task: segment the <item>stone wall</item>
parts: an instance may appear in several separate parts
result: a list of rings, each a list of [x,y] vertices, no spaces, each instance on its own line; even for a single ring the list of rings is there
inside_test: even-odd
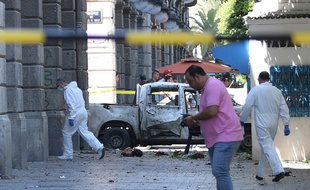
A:
[[[77,81],[78,85],[83,91],[87,110],[89,105],[88,84],[88,66],[87,39],[58,39],[54,39],[41,44],[27,45],[17,43],[13,44],[0,44],[0,169],[0,176],[9,178],[12,173],[12,168],[27,168],[27,161],[47,161],[48,155],[62,155],[62,128],[65,116],[65,105],[62,94],[56,90],[56,79],[62,77],[70,81]],[[8,27],[19,29],[29,28],[43,30],[71,29],[86,34],[87,24],[87,17],[86,13],[87,5],[87,0],[0,0],[0,28]],[[134,90],[140,74],[145,74],[147,78],[151,78],[151,71],[159,67],[179,61],[174,52],[175,47],[159,44],[154,47],[150,45],[139,46],[131,44],[125,44],[124,40],[115,40],[113,51],[108,52],[114,55],[110,62],[115,65],[111,67],[114,76],[114,70],[120,73],[120,83],[111,85],[124,90]],[[163,25],[154,20],[154,14],[138,12],[128,0],[110,0],[111,6],[116,8],[111,13],[111,20],[115,21],[115,32],[125,32],[125,29],[141,29],[149,31],[154,30],[164,30]],[[133,97],[120,95],[117,99],[117,103],[132,103]],[[79,136],[75,135],[73,139],[74,149],[79,150],[81,145]]]
[[[53,40],[41,44],[27,45],[17,43],[13,44],[0,45],[0,150],[0,176],[9,178],[12,174],[12,168],[19,168],[23,169],[27,168],[27,162],[32,161],[46,161],[49,155],[62,155],[62,135],[61,130],[63,125],[65,114],[65,106],[62,93],[57,92],[55,83],[57,78],[62,77],[70,81],[77,81],[79,86],[84,92],[86,103],[88,99],[87,53],[86,55],[87,44],[87,40]],[[69,28],[81,32],[86,32],[86,0],[68,0],[64,1],[58,0],[29,0],[25,1],[17,0],[2,0],[0,3],[0,28],[6,27],[20,29],[30,28],[35,29],[56,29]],[[73,137],[75,151],[80,148],[78,135]]]

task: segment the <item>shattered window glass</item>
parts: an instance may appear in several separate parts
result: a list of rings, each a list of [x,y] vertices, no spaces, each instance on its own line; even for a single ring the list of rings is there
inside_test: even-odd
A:
[[[152,97],[152,103],[154,104],[163,106],[164,105],[170,105],[179,106],[178,97],[178,90],[177,88],[173,89],[154,88],[152,88],[152,89],[151,95]]]

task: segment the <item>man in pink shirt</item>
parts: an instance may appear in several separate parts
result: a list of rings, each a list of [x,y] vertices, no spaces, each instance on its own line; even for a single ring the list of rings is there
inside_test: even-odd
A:
[[[229,171],[230,164],[233,156],[243,140],[243,134],[239,119],[234,110],[230,95],[228,93],[223,83],[218,79],[208,76],[201,67],[193,65],[185,71],[185,77],[190,86],[196,90],[201,91],[200,113],[186,117],[183,121],[188,126],[196,126],[198,121],[205,139],[205,143],[209,151],[209,157],[211,164],[213,174],[217,181],[217,190],[229,190],[233,189],[232,182]]]

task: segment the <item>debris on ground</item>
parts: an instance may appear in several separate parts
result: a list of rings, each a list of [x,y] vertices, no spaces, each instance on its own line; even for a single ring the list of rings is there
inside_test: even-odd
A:
[[[142,157],[143,153],[140,149],[138,149],[134,148],[128,147],[121,153],[121,155],[129,157],[137,156],[138,157]]]
[[[205,158],[204,154],[200,152],[198,152],[188,155],[189,158],[194,159]]]
[[[168,153],[162,151],[158,151],[154,153],[156,154],[154,155],[159,156],[168,155]]]
[[[107,154],[113,155],[114,154],[118,156],[125,157],[134,157],[132,156],[150,158],[156,156],[170,156],[171,158],[182,159],[191,159],[208,158],[208,151],[205,151],[199,148],[198,150],[194,150],[194,149],[190,150],[188,154],[184,154],[184,150],[177,150],[173,151],[170,149],[162,149],[157,151],[153,151],[149,149],[146,150],[145,147],[138,148],[134,148],[128,147],[127,148],[123,150],[117,149],[111,149],[107,148],[106,153]],[[241,162],[247,160],[252,160],[252,156],[250,153],[238,151],[234,156],[233,160],[237,160],[237,162]],[[94,154],[94,152],[92,151],[87,150],[83,150],[79,152],[80,155],[87,154]],[[256,166],[259,163],[255,163]]]

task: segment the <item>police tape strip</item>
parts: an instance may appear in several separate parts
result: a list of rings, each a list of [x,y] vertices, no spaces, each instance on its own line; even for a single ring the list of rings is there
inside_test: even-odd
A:
[[[101,94],[105,93],[116,92],[118,94],[135,94],[135,91],[131,90],[116,90],[116,88],[110,88],[112,89],[97,90],[88,90],[89,94]]]
[[[119,94],[133,94],[134,96],[135,92],[136,91],[130,90],[117,90],[116,93]]]
[[[158,43],[173,44],[179,45],[181,43],[191,43],[198,44],[202,43],[209,44],[216,40],[239,40],[284,40],[291,40],[293,43],[298,45],[303,44],[310,44],[310,31],[294,31],[290,34],[286,35],[270,35],[264,36],[242,37],[227,37],[215,36],[211,33],[200,33],[200,34],[188,32],[173,33],[161,32],[151,32],[140,31],[128,32],[123,34],[103,36],[96,36],[86,35],[82,32],[76,32],[74,29],[70,30],[64,30],[60,31],[55,29],[47,29],[43,30],[7,28],[0,30],[0,42],[8,44],[13,44],[17,43],[26,44],[37,44],[46,42],[46,40],[57,39],[121,39],[125,39],[127,43],[132,44],[140,45],[149,44],[157,45]]]
[[[89,94],[100,94],[112,92],[116,92],[116,94],[130,94],[134,95],[135,93],[135,91],[133,90],[116,90],[116,88],[110,88],[112,89],[96,90],[88,90]],[[174,91],[167,91],[163,92],[155,92],[151,94],[160,94],[164,95],[170,92],[176,92]]]

